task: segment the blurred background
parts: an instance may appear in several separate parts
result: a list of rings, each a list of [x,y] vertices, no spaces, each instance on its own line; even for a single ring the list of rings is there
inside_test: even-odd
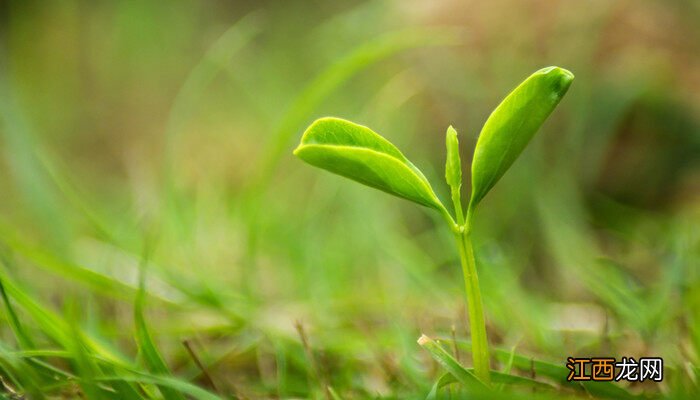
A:
[[[697,1],[369,1],[239,1],[121,2],[117,1],[0,1],[0,261],[8,306],[2,312],[0,367],[6,393],[30,391],[24,377],[37,365],[26,362],[26,340],[17,340],[18,324],[36,351],[70,351],[52,328],[68,323],[137,370],[145,370],[134,335],[134,304],[141,270],[146,270],[146,322],[166,363],[176,378],[225,396],[244,398],[323,398],[326,384],[341,398],[424,398],[442,371],[415,342],[421,333],[444,339],[469,337],[458,258],[450,234],[433,212],[302,164],[290,154],[305,127],[316,118],[333,114],[368,126],[395,143],[427,175],[442,198],[449,199],[443,179],[445,130],[451,123],[460,133],[465,178],[479,130],[493,108],[515,86],[538,68],[558,64],[577,75],[570,91],[518,161],[485,200],[475,222],[476,251],[491,345],[563,367],[567,356],[664,357],[666,375],[663,384],[617,384],[633,392],[681,396],[696,393],[700,343],[700,6]],[[67,398],[82,391],[79,378],[45,378],[46,393]],[[53,353],[42,361],[79,376],[81,369]],[[466,366],[471,362],[466,348],[455,351]]]

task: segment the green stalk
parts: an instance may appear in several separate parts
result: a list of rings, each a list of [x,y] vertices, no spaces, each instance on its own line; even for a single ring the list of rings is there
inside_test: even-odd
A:
[[[486,384],[490,384],[490,359],[484,314],[478,278],[471,240],[471,208],[467,213],[467,219],[463,229],[456,233],[456,239],[459,250],[465,286],[471,334],[472,348],[472,355],[475,375]]]
[[[451,187],[451,196],[456,216],[457,222],[460,226],[464,224],[464,220],[461,202],[461,198],[460,187],[458,186],[456,187]]]

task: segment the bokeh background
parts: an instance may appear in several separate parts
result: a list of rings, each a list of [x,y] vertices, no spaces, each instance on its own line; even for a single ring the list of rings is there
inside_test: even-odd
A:
[[[688,397],[697,390],[700,335],[700,4],[696,1],[318,1],[128,1],[0,1],[0,249],[3,285],[17,318],[5,306],[0,331],[0,367],[5,395],[30,391],[26,371],[42,369],[26,356],[26,344],[17,339],[16,319],[37,352],[66,351],[70,355],[45,354],[38,359],[79,378],[60,375],[38,379],[40,389],[59,397],[80,396],[84,388],[70,350],[51,327],[68,324],[138,371],[147,371],[134,337],[134,304],[141,270],[146,270],[146,322],[173,376],[227,398],[325,398],[325,384],[340,398],[424,398],[442,371],[415,342],[421,333],[444,339],[469,337],[460,269],[450,234],[431,211],[307,166],[290,154],[305,127],[317,117],[333,115],[367,125],[393,142],[426,173],[443,199],[449,199],[443,179],[445,129],[451,124],[460,132],[465,177],[479,130],[492,109],[517,84],[540,67],[559,64],[577,76],[568,94],[519,160],[486,199],[476,219],[475,240],[491,346],[563,366],[567,356],[661,356],[667,362],[663,384],[618,384],[634,393]],[[466,348],[456,352],[466,366],[471,362]],[[529,376],[534,372],[521,366],[515,373]],[[117,373],[101,365],[104,376]],[[589,396],[566,388],[571,396]]]

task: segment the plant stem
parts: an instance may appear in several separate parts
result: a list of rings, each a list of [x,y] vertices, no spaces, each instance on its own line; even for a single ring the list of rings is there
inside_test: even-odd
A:
[[[490,385],[490,359],[482,301],[470,234],[471,230],[471,213],[468,212],[464,229],[456,234],[457,243],[459,250],[465,286],[471,334],[472,346],[472,355],[475,375],[485,383]]]
[[[441,204],[441,208],[439,210],[444,219],[451,231],[456,234],[460,231],[460,229],[461,225],[458,225],[452,217],[448,210],[443,206]]]
[[[464,220],[462,207],[461,200],[460,185],[455,187],[451,187],[451,196],[455,212],[456,217],[456,221],[460,226],[464,224]]]

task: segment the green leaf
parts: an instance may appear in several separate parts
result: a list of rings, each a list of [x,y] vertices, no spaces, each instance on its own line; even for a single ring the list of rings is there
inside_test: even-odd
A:
[[[461,187],[462,182],[461,161],[459,151],[459,144],[456,130],[451,126],[449,126],[446,135],[446,144],[447,154],[445,172],[445,177],[448,184],[451,188],[457,189]]]
[[[476,206],[510,167],[568,90],[574,78],[573,73],[558,67],[548,67],[535,72],[509,94],[492,113],[484,125],[476,145],[472,167],[472,195],[468,209],[473,210]]]
[[[557,364],[532,358],[532,357],[516,353],[510,350],[495,348],[493,353],[494,357],[502,363],[512,363],[512,366],[520,370],[534,372],[538,377],[543,376],[553,380],[564,387],[580,390],[584,390],[595,396],[613,399],[638,399],[643,397],[631,393],[615,382],[599,381],[567,381],[567,377],[570,371],[566,367],[564,362]],[[471,351],[471,341],[465,340],[457,340],[456,342],[459,348],[468,352]],[[491,370],[492,379],[496,382],[500,380]],[[451,342],[452,340],[448,338],[441,338],[440,340],[446,342]]]
[[[310,164],[386,192],[441,211],[445,210],[426,178],[396,147],[383,137],[366,127],[339,118],[321,118],[313,123],[304,133],[300,144],[294,151],[295,155]]]
[[[486,390],[487,386],[470,371],[465,368],[437,343],[432,339],[425,335],[422,335],[418,340],[418,344],[429,352],[432,357],[436,361],[451,374],[454,378],[468,389]]]
[[[501,385],[514,385],[529,386],[533,388],[548,389],[555,389],[552,385],[529,378],[495,371],[490,371],[493,383],[497,383]],[[458,380],[449,372],[444,374],[436,381],[425,400],[433,400],[437,399],[439,390],[450,384],[458,382]],[[473,369],[467,368],[467,372],[473,372]]]
[[[450,384],[457,382],[453,375],[449,373],[445,373],[435,382],[430,391],[424,400],[437,400],[439,393],[440,389]]]

